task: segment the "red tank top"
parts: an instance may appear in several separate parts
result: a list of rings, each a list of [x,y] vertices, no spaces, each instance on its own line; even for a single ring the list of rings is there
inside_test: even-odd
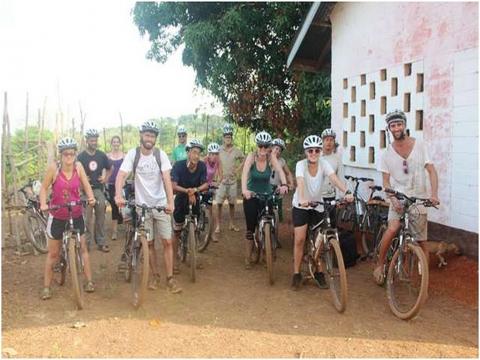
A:
[[[52,186],[52,195],[50,203],[50,206],[62,205],[68,202],[80,200],[80,179],[75,166],[73,172],[71,179],[67,179],[62,170],[60,170],[56,179]],[[67,208],[61,208],[61,209],[50,211],[50,214],[55,218],[61,220],[68,220],[69,216]],[[72,212],[72,216],[74,219],[80,217],[82,214],[82,205],[73,206]]]

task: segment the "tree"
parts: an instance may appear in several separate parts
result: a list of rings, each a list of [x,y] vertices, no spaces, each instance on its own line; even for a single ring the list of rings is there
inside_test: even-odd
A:
[[[245,3],[227,2],[223,3],[187,2],[146,3],[140,2],[133,8],[133,19],[142,35],[147,34],[152,45],[146,57],[163,63],[169,55],[183,44],[183,63],[196,71],[196,84],[208,90],[222,102],[229,120],[253,130],[268,129],[278,136],[299,136],[314,127],[318,133],[330,119],[330,83],[327,75],[295,74],[286,67],[287,57],[294,35],[311,3],[291,2],[253,2]]]

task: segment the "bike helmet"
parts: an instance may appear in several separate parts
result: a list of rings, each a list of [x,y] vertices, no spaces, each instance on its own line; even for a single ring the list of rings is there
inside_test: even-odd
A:
[[[183,134],[187,134],[187,132],[186,128],[182,125],[180,125],[177,130],[177,135]]]
[[[223,133],[224,137],[226,135],[233,135],[233,133],[234,129],[232,125],[228,123],[225,123],[223,127]]]
[[[387,126],[390,125],[391,122],[398,121],[403,121],[406,126],[407,119],[405,113],[402,111],[397,109],[387,114],[385,120],[387,124]]]
[[[274,139],[273,138],[272,145],[274,145],[279,146],[283,151],[285,148],[285,143],[282,139],[278,138]]]
[[[159,133],[159,129],[157,125],[154,121],[150,120],[147,120],[141,125],[139,129],[140,133],[147,132],[151,132],[155,134],[157,136]]]
[[[220,149],[220,147],[217,143],[213,142],[209,144],[207,148],[208,153],[219,153]]]
[[[199,140],[195,139],[191,139],[186,146],[186,151],[188,151],[193,148],[195,148],[195,147],[200,149],[200,151],[203,151],[203,147],[204,148],[202,144]]]
[[[60,152],[61,152],[68,149],[72,149],[77,150],[77,143],[74,138],[68,137],[64,137],[59,141],[57,145],[59,153]]]
[[[336,138],[336,134],[333,129],[329,128],[326,129],[322,132],[321,137],[322,139],[329,136],[333,137],[334,139]]]
[[[272,141],[272,139],[270,134],[264,131],[260,131],[262,132],[257,133],[255,137],[255,141],[257,145],[271,145]]]
[[[89,138],[94,137],[98,138],[99,136],[99,134],[97,130],[92,128],[91,128],[87,130],[86,130],[85,134],[85,138]]]
[[[315,135],[311,135],[307,137],[306,137],[303,143],[303,147],[304,149],[313,148],[321,148],[322,146],[322,140],[319,136]]]

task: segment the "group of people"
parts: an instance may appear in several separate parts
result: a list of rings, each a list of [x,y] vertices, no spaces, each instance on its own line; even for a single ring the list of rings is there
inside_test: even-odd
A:
[[[125,206],[123,190],[127,178],[133,174],[135,204],[151,207],[163,207],[164,211],[153,210],[147,214],[145,226],[153,236],[149,244],[151,271],[149,289],[157,289],[160,283],[160,274],[154,249],[154,241],[163,244],[167,289],[174,294],[182,291],[174,277],[180,270],[176,262],[177,244],[190,204],[197,215],[199,209],[197,195],[214,187],[217,206],[212,241],[218,242],[218,235],[221,231],[222,207],[226,199],[229,205],[229,231],[240,231],[234,222],[235,205],[237,201],[237,177],[241,172],[241,187],[246,228],[245,237],[245,268],[250,270],[253,239],[261,206],[254,193],[271,194],[275,189],[281,196],[294,189],[292,205],[292,219],[294,231],[292,288],[298,290],[302,282],[300,267],[308,225],[317,223],[323,218],[324,210],[322,204],[312,209],[311,202],[321,202],[343,197],[349,202],[354,200],[343,179],[343,164],[336,150],[336,133],[331,129],[324,130],[321,135],[309,135],[303,140],[304,159],[297,162],[295,169],[295,180],[282,154],[286,144],[281,138],[273,139],[269,133],[262,131],[255,135],[256,149],[245,157],[241,151],[233,145],[233,125],[225,124],[223,128],[223,144],[209,143],[206,156],[202,159],[203,144],[195,139],[188,141],[186,129],[181,125],[177,131],[179,144],[172,153],[173,165],[165,152],[156,146],[159,129],[154,121],[145,121],[140,128],[140,145],[124,154],[120,149],[121,140],[117,135],[111,139],[112,152],[106,154],[97,149],[98,132],[92,128],[85,133],[87,148],[77,156],[77,144],[73,138],[63,138],[58,145],[60,161],[49,166],[40,193],[41,210],[85,197],[90,204],[85,211],[85,225],[81,206],[74,207],[74,224],[80,231],[86,279],[85,291],[94,292],[88,249],[93,239],[100,251],[109,252],[104,232],[105,200],[109,201],[112,208],[112,240],[117,239],[117,227],[123,220],[121,208]],[[383,186],[395,189],[411,196],[428,197],[425,169],[429,174],[432,203],[439,204],[437,174],[423,142],[406,135],[406,115],[399,110],[386,115],[387,127],[394,139],[382,157],[379,170],[383,173]],[[64,208],[49,213],[47,231],[49,238],[42,299],[51,298],[52,267],[58,259],[62,236],[69,217]],[[380,255],[373,274],[377,284],[383,283],[381,268],[388,248],[400,225],[399,221],[403,208],[396,198],[392,197],[388,218],[388,229],[384,235]],[[415,218],[415,225],[421,235],[417,240],[426,240],[426,210],[421,208],[421,216]],[[328,287],[323,273],[318,268],[313,277],[321,289]],[[47,205],[47,191],[52,186],[51,202]],[[279,202],[279,218],[283,221],[282,202]]]

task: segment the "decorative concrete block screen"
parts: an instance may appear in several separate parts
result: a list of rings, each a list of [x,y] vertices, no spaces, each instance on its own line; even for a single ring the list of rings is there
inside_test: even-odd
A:
[[[344,164],[349,166],[375,169],[380,158],[388,143],[385,120],[385,115],[392,110],[399,109],[404,111],[407,116],[407,133],[416,138],[423,139],[424,80],[423,61],[403,64],[394,67],[380,69],[374,72],[363,74],[342,79],[343,93],[343,133],[342,140]]]

